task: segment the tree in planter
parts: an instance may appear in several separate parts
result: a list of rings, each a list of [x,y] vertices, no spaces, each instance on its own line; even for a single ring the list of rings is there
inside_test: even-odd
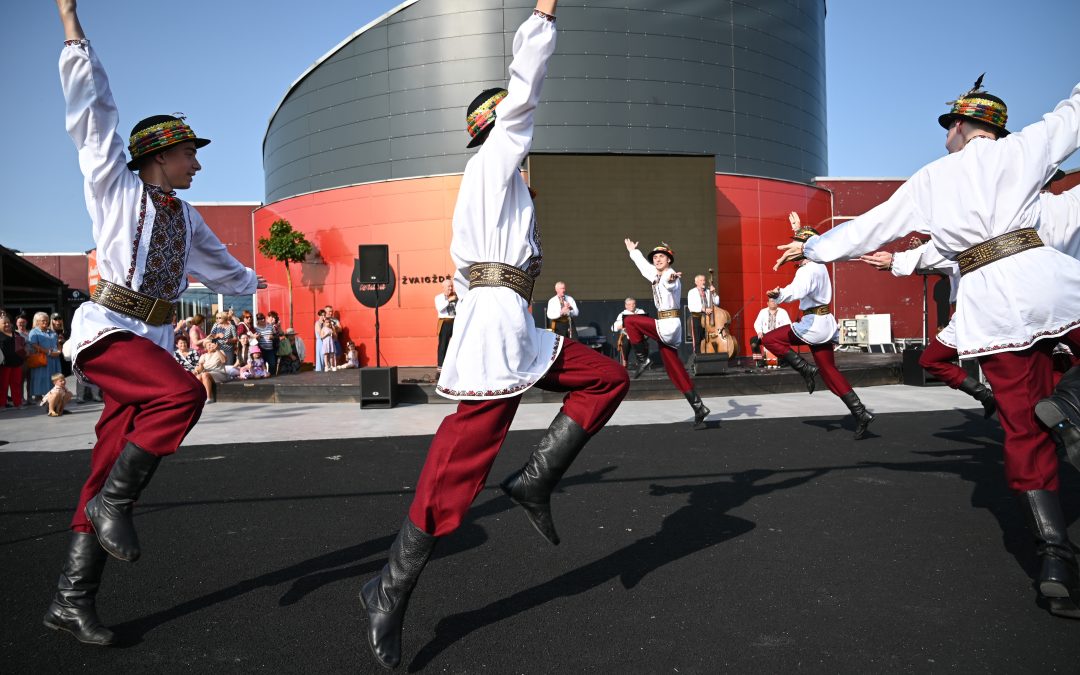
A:
[[[258,250],[263,256],[281,262],[285,264],[289,298],[289,326],[293,326],[293,297],[290,267],[290,263],[302,263],[312,251],[312,244],[308,242],[303,233],[295,230],[287,220],[279,219],[271,224],[268,238],[258,238]]]

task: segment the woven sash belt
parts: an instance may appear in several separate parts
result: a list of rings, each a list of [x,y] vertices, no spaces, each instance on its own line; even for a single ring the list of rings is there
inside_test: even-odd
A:
[[[961,275],[967,274],[986,265],[1027,250],[1040,247],[1044,245],[1034,228],[1024,228],[998,236],[968,249],[959,254],[956,259]]]
[[[670,310],[662,310],[658,311],[657,316],[658,319],[678,318],[680,314],[680,311],[676,309]]]
[[[480,287],[503,287],[510,288],[523,298],[527,303],[531,303],[534,279],[525,272],[514,266],[502,263],[492,262],[472,264],[468,269],[469,290]]]
[[[94,303],[140,320],[150,325],[159,326],[171,323],[174,309],[173,302],[140,293],[123,286],[104,280],[99,280],[91,298]]]
[[[801,310],[803,315],[813,314],[825,316],[824,315],[832,314],[829,305],[820,305],[811,307]]]

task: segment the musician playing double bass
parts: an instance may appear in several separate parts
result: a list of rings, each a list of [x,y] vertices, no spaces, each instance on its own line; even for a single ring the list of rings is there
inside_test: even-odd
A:
[[[687,300],[687,307],[692,316],[691,327],[695,354],[700,354],[702,350],[702,344],[709,331],[706,322],[706,315],[711,313],[713,307],[719,305],[719,297],[714,286],[710,284],[706,289],[706,277],[702,274],[697,274],[694,279],[695,286],[688,291]]]
[[[566,294],[566,283],[559,281],[554,285],[555,295],[548,301],[546,315],[549,321],[549,329],[559,335],[569,338],[573,338],[573,321],[579,314],[578,307],[575,300],[570,296]]]

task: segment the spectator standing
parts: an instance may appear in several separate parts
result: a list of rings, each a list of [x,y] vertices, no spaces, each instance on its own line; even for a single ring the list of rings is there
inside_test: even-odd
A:
[[[333,319],[328,316],[324,315],[322,323],[319,333],[320,350],[323,355],[323,370],[327,372],[337,370],[337,362],[334,347],[334,338],[335,332]]]
[[[255,336],[254,327],[254,320],[251,312],[245,309],[241,315],[241,320],[236,326],[236,332],[238,341],[237,346],[237,360],[242,365],[247,362],[250,348],[249,340]]]
[[[33,322],[34,328],[29,332],[28,347],[28,355],[35,353],[45,354],[46,360],[45,365],[30,369],[30,380],[29,393],[36,400],[40,400],[52,387],[51,376],[56,373],[61,373],[60,354],[57,335],[50,325],[49,315],[44,312],[36,312]]]
[[[210,331],[208,338],[212,341],[217,343],[226,360],[227,365],[233,365],[236,361],[236,352],[237,336],[235,328],[230,320],[227,312],[222,311],[217,313],[216,318],[216,322]]]
[[[22,369],[24,358],[20,353],[16,341],[20,339],[9,316],[5,314],[0,314],[0,353],[3,357],[0,366],[0,411],[12,404],[15,408],[23,406],[23,374]],[[12,400],[8,401],[9,393]],[[25,346],[22,353],[25,354]]]
[[[256,316],[255,330],[258,336],[258,346],[267,364],[268,372],[272,373],[276,371],[276,353],[274,349],[274,339],[275,327],[266,321],[266,317],[263,313],[259,312]]]
[[[206,342],[206,335],[203,328],[204,318],[202,314],[196,313],[191,319],[191,326],[189,332],[189,339],[190,347],[196,351],[200,355],[204,354]]]
[[[29,352],[28,341],[29,343],[29,320],[26,315],[20,314],[15,321],[16,330],[15,331],[17,349],[21,348],[24,361],[22,368],[23,396],[23,405],[29,405],[30,400],[29,387],[29,368],[26,362],[26,358]]]
[[[326,313],[324,308],[317,311],[317,317],[314,326],[314,338],[315,351],[314,364],[316,372],[322,372],[324,368],[324,361],[323,344],[321,338],[321,333]]]
[[[185,335],[181,335],[176,340],[176,349],[174,352],[174,358],[183,368],[189,372],[194,373],[199,361],[199,356],[195,350],[191,349],[189,340]]]
[[[57,336],[57,348],[63,355],[64,349],[64,344],[69,336],[65,329],[65,323],[63,317],[60,313],[54,313],[50,316],[51,322],[50,326]],[[61,371],[65,377],[72,375],[70,360],[61,357],[60,361]]]

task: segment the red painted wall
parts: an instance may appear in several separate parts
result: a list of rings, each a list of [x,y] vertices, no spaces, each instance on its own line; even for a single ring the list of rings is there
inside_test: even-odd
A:
[[[293,325],[309,345],[314,338],[314,322],[317,310],[328,304],[332,305],[349,339],[356,343],[363,365],[374,365],[374,310],[359,304],[352,291],[352,273],[360,244],[388,244],[396,288],[390,301],[379,309],[382,363],[402,366],[435,364],[436,354],[434,296],[441,292],[441,278],[453,275],[453,265],[449,255],[452,216],[461,176],[448,176],[399,180],[350,187],[295,197],[270,204],[255,212],[255,238],[268,236],[270,224],[281,217],[305,234],[316,250],[310,261],[292,267],[294,316]],[[259,310],[275,309],[288,324],[288,294],[284,265],[257,255],[257,271],[268,279],[269,288],[258,295]]]
[[[208,204],[192,203],[211,229],[226,246],[230,253],[246,266],[252,267],[255,262],[255,253],[252,224],[252,213],[262,205],[260,203],[220,204]]]
[[[89,293],[88,288],[88,267],[87,256],[81,252],[72,254],[50,255],[23,255],[24,259],[62,281],[70,288],[80,290],[85,293]]]

